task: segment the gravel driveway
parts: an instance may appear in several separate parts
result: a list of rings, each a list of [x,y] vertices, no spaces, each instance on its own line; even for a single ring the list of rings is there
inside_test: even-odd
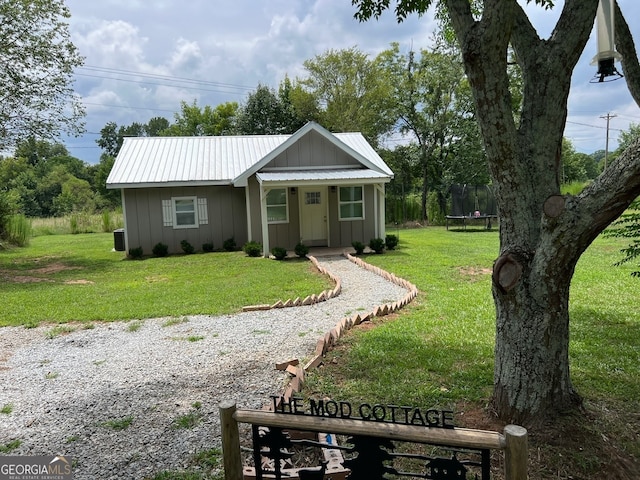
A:
[[[312,306],[287,308],[214,317],[190,316],[178,323],[162,319],[145,319],[138,329],[131,328],[131,322],[97,324],[91,329],[82,329],[50,338],[51,326],[30,329],[7,327],[0,329],[0,408],[11,405],[11,413],[0,413],[0,447],[16,439],[22,442],[10,455],[65,455],[74,459],[75,479],[145,479],[163,470],[179,470],[189,466],[191,456],[198,451],[220,447],[218,405],[222,400],[234,399],[240,408],[259,408],[269,401],[269,396],[281,394],[286,376],[274,368],[275,363],[298,357],[301,362],[310,357],[319,338],[345,316],[371,311],[375,305],[399,300],[406,294],[405,290],[355,265],[343,257],[319,257],[320,264],[342,280],[342,292],[338,297]],[[196,418],[195,425],[181,428],[180,421]]]

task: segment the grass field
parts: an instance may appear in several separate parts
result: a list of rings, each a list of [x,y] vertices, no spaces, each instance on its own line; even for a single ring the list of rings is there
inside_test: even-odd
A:
[[[0,295],[2,302],[0,313],[0,326],[15,325],[35,326],[42,322],[60,323],[74,321],[82,322],[124,320],[200,314],[219,315],[238,311],[242,306],[265,303],[316,294],[329,286],[327,279],[317,274],[309,262],[294,260],[279,262],[247,257],[243,252],[216,252],[207,254],[177,255],[160,258],[147,258],[141,261],[127,260],[122,252],[113,252],[113,234],[91,234],[39,236],[32,239],[29,247],[0,251]]]
[[[492,391],[495,314],[491,292],[491,267],[498,253],[498,233],[479,230],[447,231],[441,227],[418,230],[401,230],[399,250],[367,256],[365,260],[413,282],[421,291],[418,299],[394,318],[375,319],[374,325],[352,330],[329,355],[324,367],[307,376],[306,395],[355,402],[372,402],[454,409],[460,426],[502,428],[485,410]],[[637,307],[640,280],[629,276],[633,266],[613,267],[625,242],[616,239],[598,238],[578,264],[571,289],[571,368],[574,385],[585,400],[585,416],[561,419],[546,432],[533,432],[530,479],[553,479],[640,478],[640,311]]]

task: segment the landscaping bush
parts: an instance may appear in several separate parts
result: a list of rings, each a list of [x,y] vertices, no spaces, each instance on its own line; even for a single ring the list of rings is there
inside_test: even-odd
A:
[[[366,246],[362,243],[358,241],[353,241],[352,244],[352,246],[355,250],[356,255],[362,255],[364,251],[365,247]]]
[[[205,243],[202,245],[202,249],[203,251],[208,253],[213,252],[214,248],[214,247],[213,243],[209,242],[210,243]]]
[[[232,237],[223,241],[223,249],[228,252],[235,251],[237,247],[236,244],[234,237]]]
[[[168,255],[168,246],[162,243],[163,242],[158,242],[152,249],[152,252],[154,256],[159,257],[164,257]]]
[[[281,247],[273,247],[271,251],[272,255],[274,256],[276,260],[283,260],[285,259],[287,255],[287,251],[285,248]]]
[[[143,249],[140,245],[140,247],[130,248],[129,251],[129,257],[133,259],[141,259],[143,256]]]
[[[262,252],[262,246],[259,242],[251,241],[246,243],[243,247],[243,251],[250,257],[259,257]]]
[[[309,253],[309,247],[303,244],[304,243],[299,243],[295,246],[294,251],[295,253],[298,257],[303,258]]]
[[[379,254],[383,253],[385,245],[384,239],[380,238],[374,238],[370,240],[369,244],[369,248],[375,252],[375,253]]]
[[[398,245],[399,241],[398,237],[397,236],[392,234],[388,234],[385,238],[385,244],[387,249],[390,250],[394,250],[397,245]]]
[[[195,248],[186,240],[182,240],[180,244],[182,249],[185,254],[192,254],[195,252]]]

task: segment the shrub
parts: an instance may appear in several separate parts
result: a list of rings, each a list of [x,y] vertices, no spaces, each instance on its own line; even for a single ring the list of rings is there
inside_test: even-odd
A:
[[[133,259],[141,259],[143,256],[143,249],[140,245],[140,247],[130,248],[129,251],[129,256]]]
[[[203,251],[208,253],[213,252],[214,248],[214,247],[213,243],[209,242],[210,243],[205,243],[202,245],[202,249]]]
[[[168,255],[168,246],[160,242],[153,247],[152,252],[154,256],[159,257],[164,257]]]
[[[385,238],[385,244],[387,249],[390,250],[394,250],[397,245],[398,245],[399,241],[398,237],[397,236],[392,234],[388,234]]]
[[[285,259],[287,255],[287,251],[285,248],[281,247],[273,247],[271,251],[272,255],[274,256],[276,260],[283,260]]]
[[[186,240],[182,240],[180,244],[182,249],[185,254],[193,254],[195,251],[194,247]]]
[[[297,256],[302,258],[306,256],[309,252],[309,247],[303,244],[304,243],[299,243],[295,246],[294,251]]]
[[[259,242],[251,241],[246,243],[243,247],[243,251],[250,257],[259,257],[262,252],[262,246]]]
[[[427,211],[427,217],[430,225],[444,225],[446,221],[445,213],[442,208],[439,195],[437,191],[431,191],[427,198],[427,203],[426,207]]]
[[[374,238],[370,240],[369,244],[369,248],[375,252],[375,253],[379,254],[383,253],[385,245],[384,239],[380,238]]]
[[[366,246],[362,243],[358,241],[353,241],[352,244],[352,246],[355,250],[356,255],[362,255],[364,251],[365,247]]]
[[[234,237],[232,237],[223,241],[223,249],[226,251],[230,252],[236,250],[237,247],[236,244]]]

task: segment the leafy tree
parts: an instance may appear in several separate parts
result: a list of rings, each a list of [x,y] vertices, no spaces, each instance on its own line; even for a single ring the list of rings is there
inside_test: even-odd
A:
[[[629,210],[622,214],[620,218],[613,223],[611,228],[605,231],[605,235],[613,237],[626,238],[630,240],[630,244],[621,251],[623,258],[614,265],[618,266],[634,260],[640,258],[640,200],[636,200],[630,206]],[[640,264],[637,264],[638,270],[632,271],[631,275],[640,278]]]
[[[100,208],[114,208],[121,205],[121,194],[119,190],[106,188],[106,181],[115,161],[115,157],[114,157],[105,153],[100,156],[100,161],[93,171],[93,182],[94,188],[97,194],[96,202]]]
[[[640,137],[640,124],[634,123],[630,123],[628,131],[622,131],[618,138],[618,144],[617,153],[619,154],[625,150],[634,142]]]
[[[558,412],[577,409],[582,402],[569,376],[569,290],[575,266],[583,252],[600,233],[621,214],[640,193],[640,140],[636,140],[595,180],[578,196],[560,195],[562,134],[565,126],[571,74],[593,29],[598,0],[566,0],[552,35],[549,39],[540,39],[521,5],[516,0],[483,0],[481,16],[475,13],[469,0],[443,0],[439,5],[446,8],[446,14],[460,46],[467,76],[474,98],[500,217],[500,252],[493,269],[493,295],[496,308],[496,335],[493,406],[500,419],[525,424],[542,423]],[[616,46],[623,59],[623,71],[633,98],[640,104],[640,67],[628,26],[616,4],[615,19]],[[522,72],[523,95],[519,114],[514,118],[507,63],[510,45]],[[423,14],[433,2],[429,0],[395,0],[395,13],[399,22],[413,13]],[[378,16],[391,5],[388,0],[353,0],[360,20]],[[536,0],[537,4],[552,7],[552,0]]]
[[[61,133],[78,134],[82,132],[84,111],[79,98],[73,91],[73,69],[84,62],[71,41],[67,22],[71,15],[63,0],[0,0],[0,108],[0,151],[12,146],[23,139],[31,137],[53,139]]]
[[[236,121],[239,107],[236,102],[228,102],[221,104],[214,108],[207,106],[201,109],[195,101],[190,105],[185,102],[181,102],[181,112],[174,115],[175,122],[166,129],[159,133],[163,136],[191,136],[214,135],[228,135],[236,133]]]
[[[412,206],[410,199],[413,194],[415,189],[415,185],[420,183],[421,175],[420,162],[421,156],[420,147],[414,143],[407,145],[400,145],[392,150],[388,150],[384,149],[379,151],[380,155],[389,166],[394,173],[394,177],[386,189],[387,221],[394,222],[405,222],[409,220],[419,220],[420,216],[420,212],[414,212]]]
[[[421,203],[422,219],[427,220],[427,199],[430,188],[435,188],[443,204],[449,185],[445,180],[449,165],[448,149],[453,145],[454,141],[464,142],[464,131],[457,128],[463,124],[465,117],[473,117],[472,103],[460,99],[464,94],[465,81],[463,67],[458,53],[443,44],[437,46],[433,51],[421,50],[417,56],[412,50],[407,56],[400,53],[398,44],[394,43],[390,49],[380,54],[379,61],[389,76],[392,87],[393,103],[392,114],[401,133],[410,135],[415,138],[420,149],[420,161],[422,176]],[[467,128],[477,125],[473,122],[466,124]],[[463,159],[457,157],[458,163]]]
[[[60,194],[53,199],[53,210],[56,215],[60,216],[76,212],[84,212],[93,213],[96,207],[94,194],[89,183],[85,180],[79,179],[72,175],[68,175],[62,184]]]
[[[268,87],[260,85],[248,97],[247,101],[240,110],[237,121],[237,130],[239,134],[291,134],[303,125],[296,117],[294,109],[289,97],[289,93],[291,89],[290,82],[282,84],[278,93]]]
[[[144,137],[160,136],[163,132],[169,128],[169,121],[163,117],[152,117],[147,124],[142,124],[135,122],[127,126],[119,126],[114,122],[109,122],[100,131],[101,136],[96,142],[103,150],[106,154],[115,158],[119,152],[123,142],[124,137],[135,137],[146,136]]]
[[[19,142],[16,146],[14,157],[27,159],[31,165],[36,165],[44,163],[49,159],[58,156],[68,155],[69,153],[64,145],[56,142],[54,143],[44,140],[36,140],[33,136]]]
[[[391,107],[390,86],[387,78],[379,63],[353,47],[345,50],[330,50],[303,63],[309,77],[300,80],[300,84],[315,98],[316,105],[320,105],[319,120],[323,126],[332,131],[339,132],[360,131],[372,145],[377,145],[381,135],[388,132],[394,121],[388,113]]]
[[[625,248],[621,250],[623,257],[616,265],[621,265],[634,260],[640,257],[640,200],[636,199],[630,206],[630,207],[617,221],[612,224],[612,228],[606,230],[606,234],[613,237],[626,238],[630,239],[630,244]],[[628,131],[624,131],[620,133],[618,149],[615,152],[617,156],[626,150],[636,142],[640,137],[640,124],[631,123]],[[640,278],[640,265],[638,265],[639,270],[634,270],[631,275]]]

